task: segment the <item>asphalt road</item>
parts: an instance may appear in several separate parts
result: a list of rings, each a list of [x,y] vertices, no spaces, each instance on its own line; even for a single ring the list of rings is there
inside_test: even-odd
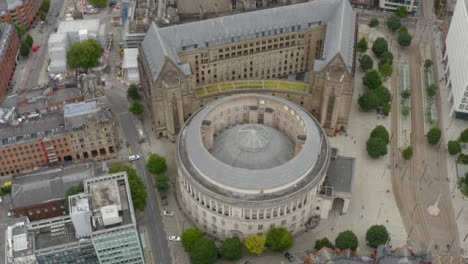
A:
[[[136,131],[135,118],[132,114],[128,112],[128,103],[125,97],[120,94],[116,87],[106,92],[112,111],[116,116],[123,132],[123,137],[128,144],[134,154],[138,154],[141,156],[140,160],[134,161],[133,164],[146,186],[148,191],[147,206],[144,213],[147,221],[147,227],[149,231],[150,242],[152,250],[152,260],[146,260],[147,263],[162,264],[168,264],[172,263],[168,246],[166,233],[165,232],[161,214],[161,209],[158,204],[156,191],[152,177],[146,169],[145,162],[147,158],[141,150],[138,140]]]

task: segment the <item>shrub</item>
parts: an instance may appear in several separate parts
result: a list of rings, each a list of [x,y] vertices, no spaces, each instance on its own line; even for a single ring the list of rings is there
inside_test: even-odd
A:
[[[382,53],[380,57],[379,66],[381,66],[388,63],[388,64],[393,65],[393,61],[394,57],[392,53],[390,51],[386,51]]]
[[[375,159],[385,155],[387,154],[387,147],[385,141],[380,138],[376,137],[370,137],[366,144],[366,148],[367,152],[370,157]]]
[[[367,71],[373,68],[373,61],[371,57],[369,55],[365,54],[359,58],[360,66],[363,71]]]
[[[376,18],[374,17],[370,20],[369,25],[371,27],[377,27],[379,24],[379,20]]]
[[[391,76],[393,72],[393,68],[391,64],[390,63],[386,63],[382,65],[381,65],[379,69],[379,73],[381,74],[382,78],[386,79],[390,77]]]
[[[223,243],[220,248],[220,254],[223,259],[230,260],[239,260],[242,256],[242,244],[239,238],[238,237],[235,237],[231,238],[227,238]]]
[[[403,116],[407,117],[408,116],[410,112],[410,108],[408,106],[404,106],[402,110],[402,112]]]
[[[361,95],[358,99],[358,103],[363,111],[367,112],[368,111],[375,109],[379,106],[380,106],[380,100],[374,91],[366,91],[365,93]]]
[[[365,37],[362,37],[357,44],[357,48],[358,52],[359,52],[363,53],[367,51],[368,47],[368,45],[367,41]]]
[[[468,155],[461,153],[460,153],[457,158],[457,163],[462,164],[468,165]]]
[[[387,130],[384,126],[380,125],[376,126],[377,127],[373,129],[370,135],[370,137],[374,138],[378,138],[382,139],[385,143],[386,145],[391,141],[389,141],[390,139],[389,134]]]
[[[460,134],[459,140],[464,143],[468,143],[468,128],[466,129],[464,129]]]
[[[382,85],[382,82],[380,74],[375,70],[370,70],[372,71],[368,71],[363,77],[363,84],[367,87],[371,89],[374,89]]]
[[[387,26],[390,30],[394,31],[401,27],[401,18],[395,15],[389,18],[388,18],[387,22]]]
[[[333,244],[327,239],[329,238],[324,237],[324,238],[316,240],[314,249],[319,250],[325,247],[332,249],[334,248]]]
[[[202,238],[204,234],[203,233],[201,230],[195,228],[191,228],[186,230],[185,231],[181,237],[181,242],[186,252],[190,252],[195,243],[198,239]]]
[[[358,240],[356,236],[352,231],[348,230],[347,231],[341,232],[337,237],[335,241],[335,246],[341,250],[350,249],[354,251],[355,251],[358,246]]]
[[[138,87],[136,85],[132,85],[128,88],[127,92],[127,96],[133,100],[137,100],[141,99],[141,96],[138,90]]]
[[[380,37],[374,41],[372,48],[373,53],[378,57],[381,57],[384,52],[388,51],[388,44],[386,40],[384,38]]]
[[[380,103],[381,107],[382,106],[391,102],[391,95],[389,91],[386,87],[382,86],[379,87],[374,90],[374,91],[379,99]]]
[[[412,158],[413,152],[412,146],[408,146],[402,150],[402,155],[405,160],[410,160]]]
[[[258,256],[262,254],[265,249],[265,246],[266,240],[265,236],[252,235],[248,235],[245,241],[245,245],[249,253],[253,254]]]
[[[410,45],[412,40],[412,36],[406,31],[402,31],[398,33],[398,37],[397,40],[400,46],[405,47],[411,46]]]
[[[391,105],[388,103],[387,103],[383,105],[382,108],[382,114],[387,117],[389,116],[391,109]]]
[[[461,150],[461,145],[459,141],[454,141],[450,140],[452,141],[448,141],[448,146],[447,146],[449,154],[452,155],[454,155],[460,153],[462,149]]]
[[[432,67],[433,63],[432,60],[428,59],[426,59],[424,63],[424,66],[426,70],[427,70]]]
[[[429,144],[434,145],[435,145],[440,141],[441,135],[441,130],[439,128],[435,127],[430,129],[427,135],[427,137]]]
[[[408,12],[406,8],[402,6],[398,7],[395,13],[395,15],[401,18],[406,18],[408,16]]]
[[[405,90],[402,92],[401,93],[402,98],[407,99],[409,98],[411,94],[409,89],[407,90]]]
[[[218,250],[214,242],[208,238],[202,237],[198,239],[197,239],[193,245],[192,250],[191,248],[190,255],[191,263],[194,264],[212,264],[217,260],[218,256]]]

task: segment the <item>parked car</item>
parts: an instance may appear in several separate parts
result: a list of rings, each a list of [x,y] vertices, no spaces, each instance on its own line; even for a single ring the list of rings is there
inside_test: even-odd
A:
[[[11,217],[15,214],[11,211],[8,211],[7,216],[9,217]]]
[[[129,156],[128,160],[129,158],[129,161],[134,161],[140,159],[140,156],[138,155],[133,155]]]
[[[294,262],[295,260],[294,256],[293,256],[288,252],[287,251],[284,255],[285,258],[288,259],[289,262]]]
[[[170,236],[168,237],[169,241],[178,242],[182,239],[178,236]]]
[[[164,216],[174,216],[174,212],[172,211],[164,210],[163,213]]]

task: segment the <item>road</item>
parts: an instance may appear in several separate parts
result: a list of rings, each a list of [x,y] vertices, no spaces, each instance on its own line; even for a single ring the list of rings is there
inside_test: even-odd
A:
[[[423,103],[423,91],[421,78],[423,63],[421,58],[420,47],[423,43],[431,46],[431,51],[435,50],[433,39],[433,25],[436,20],[432,10],[433,4],[432,0],[421,1],[421,10],[416,27],[412,44],[408,50],[403,51],[407,56],[410,68],[411,106],[411,144],[413,148],[413,158],[409,161],[402,160],[397,140],[392,141],[392,182],[396,200],[407,231],[410,244],[421,250],[430,250],[437,259],[441,256],[452,256],[456,258],[460,256],[459,240],[447,177],[446,158],[447,152],[443,146],[430,146],[425,136],[425,127]],[[393,111],[392,130],[394,135],[398,135],[398,124],[399,108],[397,103],[398,99],[394,103]],[[428,207],[435,204],[439,198],[438,207],[441,213],[437,216],[432,216],[427,211]],[[444,118],[439,114],[439,123]],[[444,259],[441,263],[448,263]],[[440,123],[438,127],[443,127]],[[435,57],[431,59],[435,61]]]
[[[123,134],[122,136],[129,145],[133,153],[140,154],[141,159],[133,162],[138,173],[147,187],[148,192],[147,205],[145,212],[144,211],[149,232],[150,242],[152,250],[152,260],[146,260],[147,263],[162,264],[168,264],[172,263],[161,214],[161,209],[158,203],[156,190],[154,187],[154,182],[152,177],[146,169],[145,162],[147,158],[141,149],[135,128],[136,127],[135,123],[136,119],[132,114],[128,112],[128,103],[124,93],[116,87],[106,91],[107,98],[110,104],[112,112],[115,114],[122,129]]]

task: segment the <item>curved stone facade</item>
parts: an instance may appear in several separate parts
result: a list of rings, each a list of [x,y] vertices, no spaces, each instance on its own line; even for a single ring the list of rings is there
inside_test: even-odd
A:
[[[272,227],[284,227],[294,233],[304,230],[309,219],[322,213],[321,198],[316,196],[323,182],[330,162],[330,151],[326,134],[315,118],[301,107],[287,100],[273,96],[258,94],[237,94],[216,100],[201,108],[190,117],[179,135],[177,143],[178,186],[183,210],[204,230],[222,239],[233,236],[245,237],[251,234],[264,234]],[[280,154],[285,151],[289,151],[288,155]]]

